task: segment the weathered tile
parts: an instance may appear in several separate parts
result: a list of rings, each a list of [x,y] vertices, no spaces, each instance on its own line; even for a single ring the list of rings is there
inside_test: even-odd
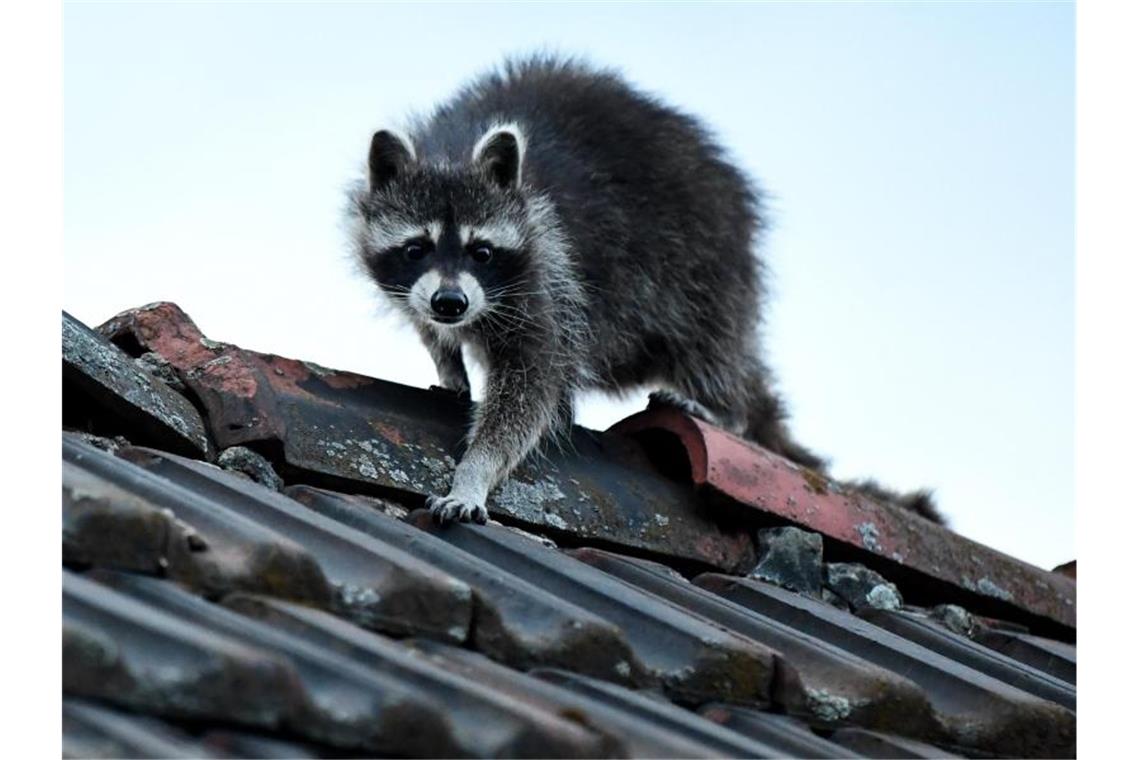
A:
[[[101,566],[161,575],[172,563],[182,567],[189,564],[195,533],[192,528],[178,521],[172,512],[160,508],[86,471],[71,462],[64,461],[62,475],[63,530],[62,551],[64,563],[76,566]]]
[[[860,616],[864,619],[940,654],[1034,695],[1054,702],[1072,710],[1076,711],[1076,690],[1072,685],[952,632],[941,624],[916,613],[903,611],[865,610]]]
[[[777,749],[781,752],[783,757],[822,758],[856,758],[862,756],[818,736],[805,725],[788,716],[762,712],[733,705],[711,704],[701,708],[699,714],[703,717],[738,733]]]
[[[673,729],[665,723],[628,712],[615,710],[608,704],[501,665],[478,653],[429,640],[415,640],[409,643],[440,667],[491,688],[511,699],[571,718],[612,739],[611,749],[624,747],[632,758],[719,758],[725,755],[719,747],[705,744]]]
[[[409,524],[384,515],[365,500],[305,486],[289,487],[286,493],[317,512],[363,532],[392,547],[397,547],[470,585],[476,598],[471,642],[476,649],[495,659],[523,669],[542,665],[561,667],[611,680],[632,683],[644,682],[648,677],[644,666],[633,654],[621,629],[590,611],[529,583],[525,577],[512,575],[496,565],[483,560]]]
[[[129,356],[64,311],[62,319],[62,337],[64,404],[64,418],[78,424],[97,423],[100,432],[126,435],[134,440],[161,446],[189,455],[208,456],[213,451],[203,421],[191,402],[135,365]]]
[[[663,435],[680,444],[687,457],[692,483],[716,494],[725,510],[735,503],[742,515],[751,513],[755,518],[777,519],[816,532],[860,555],[858,561],[914,571],[929,581],[935,580],[960,599],[945,598],[979,612],[990,608],[997,617],[1009,612],[1052,622],[1058,629],[1076,627],[1076,584],[1071,578],[1045,571],[973,541],[892,504],[880,504],[859,494],[845,492],[833,483],[758,446],[672,408],[657,408],[620,421],[611,431],[660,441]],[[904,581],[884,570],[907,594]]]
[[[188,317],[174,304],[157,304],[120,314],[98,329],[114,340],[137,345],[164,356],[202,403],[211,432],[220,448],[255,443],[280,451],[279,468],[287,480],[329,485],[344,490],[366,490],[420,507],[427,494],[447,491],[469,420],[470,408],[452,394],[412,388],[271,355],[260,354],[206,339]],[[490,514],[544,530],[605,541],[663,555],[674,555],[728,571],[744,571],[756,562],[752,542],[746,530],[725,528],[704,509],[697,493],[657,473],[639,446],[623,437],[575,428],[570,446],[528,459],[489,499]]]
[[[215,757],[207,749],[184,732],[159,720],[113,709],[101,704],[84,700],[64,698],[62,708],[63,739],[62,754],[64,758],[88,759],[95,758],[190,758]]]
[[[231,721],[242,724],[274,728],[288,715],[301,697],[290,665],[279,657],[226,636],[219,635],[86,579],[65,571],[63,581],[63,689],[65,694],[100,699],[128,708],[173,717]]]
[[[443,637],[460,643],[467,639],[474,609],[469,585],[402,551],[302,506],[293,499],[211,465],[147,449],[125,449],[117,455],[141,467],[148,474],[168,483],[168,488],[192,492],[208,502],[213,510],[238,516],[288,539],[313,556],[334,589],[328,608],[366,627],[397,634],[419,634]]]
[[[542,668],[531,671],[531,675],[577,692],[612,709],[662,726],[703,746],[711,748],[725,757],[782,758],[787,755],[781,748],[727,729],[663,699],[657,698],[610,683],[566,671]]]
[[[332,605],[333,590],[317,560],[299,544],[237,512],[223,508],[193,487],[185,488],[149,472],[124,459],[92,447],[76,439],[66,436],[63,442],[66,495],[69,481],[82,487],[64,500],[73,502],[70,536],[64,538],[74,559],[99,566],[158,572],[214,597],[231,590],[250,590],[326,606]],[[161,544],[158,534],[164,526],[167,533],[154,560],[155,570],[146,567],[148,552]],[[122,552],[134,554],[127,563],[112,546],[122,546]],[[141,533],[128,525],[141,523],[151,526]],[[135,548],[125,546],[128,539]]]
[[[267,760],[307,760],[327,756],[323,748],[271,736],[226,728],[206,730],[199,738],[200,743],[208,751],[225,758],[255,758]]]
[[[1077,669],[1076,646],[1023,633],[988,628],[984,628],[974,635],[974,639],[981,644],[1075,686]]]
[[[691,583],[663,566],[594,549],[581,549],[572,553],[579,559],[680,607],[772,648],[788,666],[780,668],[772,699],[787,711],[820,724],[849,723],[884,728],[917,736],[933,736],[942,733],[925,694],[912,682],[829,643],[812,637],[809,633],[761,615]]]
[[[323,612],[263,597],[234,595],[224,600],[227,607],[305,640],[325,651],[345,656],[369,672],[382,673],[429,695],[440,704],[456,707],[448,711],[448,717],[454,727],[455,739],[463,754],[481,757],[593,757],[602,755],[604,744],[600,736],[578,724],[544,710],[507,698],[475,680],[470,680],[439,667],[421,653]]]
[[[878,732],[869,731],[864,729],[844,728],[836,731],[829,737],[830,741],[859,754],[859,756],[887,760],[899,758],[912,758],[922,760],[938,760],[944,758],[955,758],[960,756],[941,748],[906,738]]]
[[[1032,695],[821,602],[755,581],[723,575],[708,574],[697,577],[694,582],[746,607],[833,644],[882,667],[903,675],[922,687],[954,744],[978,751],[1019,756],[1071,757],[1075,751],[1076,716],[1065,708]]]
[[[461,755],[461,747],[448,714],[450,708],[411,682],[361,666],[357,661],[203,599],[171,583],[143,576],[99,570],[94,576],[118,593],[157,618],[175,618],[210,639],[223,640],[288,667],[288,679],[276,699],[282,706],[264,726],[281,727],[298,736],[349,750],[388,755],[424,757]],[[250,684],[234,681],[209,718],[225,718],[224,708],[243,700],[242,710],[265,710],[266,695],[248,693]],[[161,674],[168,661],[151,652],[146,664]]]
[[[684,701],[706,701],[712,699],[759,702],[768,700],[774,672],[773,652],[765,646],[724,630],[706,620],[679,609],[609,575],[539,543],[494,526],[450,525],[443,529],[433,523],[426,510],[413,514],[415,524],[459,549],[472,554],[571,603],[587,609],[620,628],[649,672],[674,698]]]

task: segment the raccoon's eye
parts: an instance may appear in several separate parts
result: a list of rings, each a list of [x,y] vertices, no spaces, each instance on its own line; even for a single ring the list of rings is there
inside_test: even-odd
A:
[[[417,242],[409,242],[403,246],[402,250],[404,255],[408,260],[415,261],[422,259],[427,253],[427,249],[423,243]]]
[[[489,262],[493,256],[494,250],[489,244],[478,244],[471,250],[470,255],[475,262],[481,264]]]

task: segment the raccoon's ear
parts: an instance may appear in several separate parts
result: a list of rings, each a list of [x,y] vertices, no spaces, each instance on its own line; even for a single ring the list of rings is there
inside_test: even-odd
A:
[[[525,140],[518,124],[494,125],[475,144],[472,155],[472,162],[494,182],[501,187],[517,187],[521,184],[523,159],[525,150]]]
[[[373,135],[368,158],[369,189],[375,190],[387,184],[405,169],[415,158],[414,148],[406,137],[387,130],[380,130]]]

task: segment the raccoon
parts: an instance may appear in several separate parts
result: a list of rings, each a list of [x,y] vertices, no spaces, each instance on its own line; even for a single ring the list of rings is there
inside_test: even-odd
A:
[[[367,158],[367,181],[354,189],[349,206],[356,252],[368,275],[414,325],[437,366],[440,385],[460,393],[470,393],[462,347],[486,370],[485,395],[474,413],[465,453],[456,468],[450,492],[427,499],[437,520],[486,522],[488,493],[542,440],[569,434],[576,392],[590,388],[617,393],[644,386],[656,387],[651,403],[673,405],[749,439],[808,468],[823,470],[825,461],[791,438],[785,409],[759,352],[760,308],[764,300],[764,270],[755,252],[765,225],[761,195],[696,120],[629,86],[619,74],[570,60],[540,57],[511,61],[471,83],[407,132],[383,130],[374,133]]]

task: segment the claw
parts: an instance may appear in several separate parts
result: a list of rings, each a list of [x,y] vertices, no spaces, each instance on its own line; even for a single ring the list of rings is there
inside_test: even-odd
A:
[[[485,524],[488,518],[488,513],[484,505],[467,502],[460,498],[452,496],[434,496],[429,496],[426,503],[433,518],[442,525],[455,520],[462,522],[474,522],[478,524]]]
[[[459,517],[461,521],[470,521],[479,524],[485,524],[488,516],[487,511],[482,505],[465,504],[460,508]]]

